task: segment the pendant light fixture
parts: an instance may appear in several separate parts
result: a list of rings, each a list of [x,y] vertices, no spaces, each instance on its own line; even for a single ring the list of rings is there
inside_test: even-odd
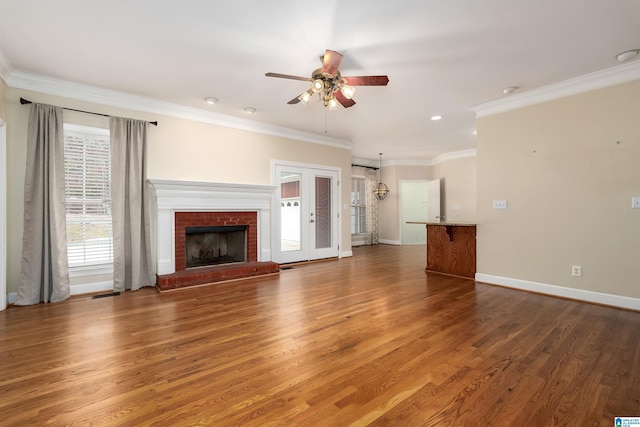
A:
[[[384,200],[386,197],[389,191],[386,185],[382,182],[381,171],[381,159],[382,153],[379,153],[380,158],[379,165],[380,165],[379,170],[379,182],[376,186],[373,191],[375,195],[378,200]]]

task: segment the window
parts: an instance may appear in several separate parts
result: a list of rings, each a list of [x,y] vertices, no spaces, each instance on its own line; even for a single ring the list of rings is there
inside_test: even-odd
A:
[[[352,180],[351,207],[351,234],[353,235],[366,234],[366,212],[365,189],[365,178],[353,177]]]
[[[109,130],[75,125],[64,124],[65,142],[65,185],[68,261],[70,269],[78,269],[110,266],[113,262],[113,244],[111,206],[111,160]]]

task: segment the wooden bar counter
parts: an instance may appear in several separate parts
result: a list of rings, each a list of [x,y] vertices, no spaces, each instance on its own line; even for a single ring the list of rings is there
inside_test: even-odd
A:
[[[474,279],[476,271],[476,224],[448,222],[419,222],[426,225],[427,240],[426,271],[433,272]]]

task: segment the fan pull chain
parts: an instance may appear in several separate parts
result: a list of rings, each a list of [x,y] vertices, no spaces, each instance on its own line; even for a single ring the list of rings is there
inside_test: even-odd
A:
[[[327,109],[325,106],[324,111],[325,121],[324,125],[325,129],[324,130],[325,134],[327,134]]]

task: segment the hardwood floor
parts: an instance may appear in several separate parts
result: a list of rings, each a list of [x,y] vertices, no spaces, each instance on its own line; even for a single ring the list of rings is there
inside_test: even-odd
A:
[[[353,425],[396,426],[613,426],[615,416],[640,416],[640,313],[537,295],[424,272],[425,246],[379,246],[354,248],[353,258],[294,266],[275,276],[231,282],[161,294],[150,288],[110,298],[74,297],[62,303],[25,307],[11,307],[0,314],[0,422],[3,426],[52,425],[348,426]]]

